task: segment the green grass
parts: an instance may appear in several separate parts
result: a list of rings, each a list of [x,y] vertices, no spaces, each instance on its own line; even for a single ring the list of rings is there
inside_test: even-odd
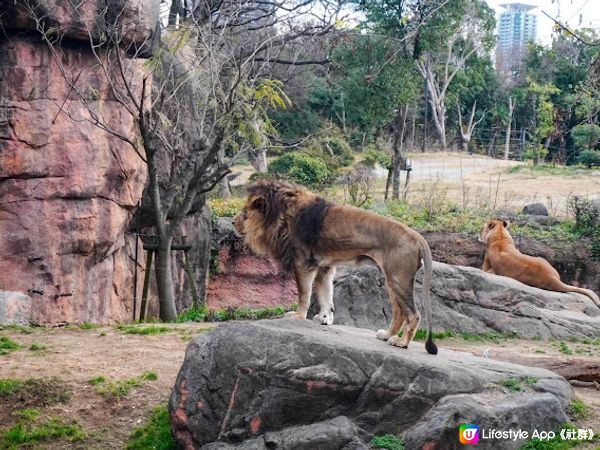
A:
[[[506,379],[501,382],[502,386],[503,386],[509,389],[510,391],[517,392],[522,390],[521,384],[519,380],[513,378],[510,378]]]
[[[71,396],[71,392],[62,381],[53,378],[47,379],[37,379],[31,378],[26,380],[10,379],[0,379],[0,398],[11,398],[16,402],[23,405],[31,405],[42,406],[67,402]]]
[[[23,380],[13,379],[0,379],[0,397],[13,395],[21,388],[23,384]]]
[[[87,322],[82,322],[84,323],[79,324],[79,328],[83,330],[89,330],[96,329],[100,327],[100,325]]]
[[[373,449],[400,450],[405,450],[405,445],[402,439],[394,435],[390,434],[385,435],[373,437],[369,444],[370,448]]]
[[[154,381],[158,379],[157,373],[152,372],[146,372],[139,376],[123,380],[111,381],[107,381],[101,376],[91,379],[89,383],[96,382],[96,391],[100,394],[108,398],[122,398],[128,395],[133,390],[141,386],[145,381]]]
[[[21,348],[21,345],[7,337],[8,336],[0,336],[0,354],[5,354],[11,351],[13,351],[17,350]]]
[[[105,382],[107,378],[101,375],[99,375],[89,380],[89,383],[94,386],[96,386]]]
[[[525,443],[519,450],[567,450],[579,446],[579,444],[591,443],[592,442],[597,441],[598,437],[596,434],[592,440],[562,440],[560,433],[561,429],[555,431],[556,435],[553,439],[541,441],[537,439],[533,439]],[[578,430],[577,428],[570,424],[566,424],[561,428],[566,429]]]
[[[567,410],[568,414],[575,420],[584,419],[590,416],[592,412],[591,408],[584,403],[581,399],[574,399],[569,403]]]
[[[148,326],[126,325],[117,325],[115,328],[119,331],[127,334],[148,335],[152,335],[169,332],[178,331],[178,330],[170,327],[162,326]]]
[[[458,338],[467,341],[481,342],[490,341],[499,342],[503,340],[511,339],[519,337],[515,332],[494,332],[472,333],[466,332],[444,331],[439,332],[433,332],[432,336],[434,340],[442,340],[452,338]],[[418,341],[425,341],[427,334],[426,330],[420,329],[416,333],[414,339]]]
[[[589,174],[595,170],[593,169],[588,169],[582,165],[575,165],[567,166],[547,164],[542,164],[534,166],[533,164],[521,165],[512,167],[507,170],[507,174],[520,174],[518,173],[558,176],[569,176],[584,172]]]
[[[48,347],[45,345],[36,343],[32,343],[29,348],[30,351],[42,351],[47,350]]]
[[[536,384],[539,380],[537,378],[529,376],[528,375],[525,379],[525,383],[528,385],[532,385]]]
[[[197,308],[191,308],[185,311],[178,315],[176,322],[180,323],[187,322],[203,322],[206,320],[207,310],[205,306],[201,306]]]
[[[219,321],[238,320],[256,320],[281,316],[287,312],[292,311],[297,309],[297,305],[293,305],[289,308],[281,306],[271,306],[258,309],[254,309],[246,307],[237,307],[220,310],[208,310],[205,320],[221,322]]]
[[[560,341],[559,344],[559,351],[565,354],[570,355],[572,354],[572,351],[564,341]]]
[[[172,434],[168,411],[166,406],[160,406],[155,408],[150,417],[144,425],[133,430],[125,447],[126,450],[171,450],[176,448],[176,444]]]
[[[58,440],[64,440],[71,442],[82,441],[87,437],[82,428],[76,424],[68,423],[63,419],[59,417],[50,417],[41,422],[38,421],[40,415],[39,411],[32,409],[25,409],[16,412],[17,417],[19,418],[13,426],[0,433],[0,448],[10,450],[25,447],[31,447],[41,443],[46,443]]]

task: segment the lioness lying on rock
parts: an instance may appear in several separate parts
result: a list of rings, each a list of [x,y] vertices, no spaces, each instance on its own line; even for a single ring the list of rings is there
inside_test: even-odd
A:
[[[243,209],[234,219],[235,228],[244,238],[249,247],[258,254],[267,254],[279,261],[284,268],[294,274],[298,290],[299,310],[291,314],[295,317],[306,319],[314,282],[321,311],[313,319],[324,325],[333,324],[333,280],[336,264],[376,264],[385,274],[393,316],[388,329],[377,331],[377,338],[399,347],[407,348],[418,328],[421,317],[415,306],[413,295],[414,278],[423,260],[423,303],[426,309],[428,333],[425,348],[431,354],[437,354],[437,348],[432,339],[430,288],[432,276],[432,262],[430,249],[424,238],[415,231],[397,221],[357,208],[332,204],[301,186],[273,180],[263,180],[249,187],[247,200]],[[402,337],[397,337],[400,330],[404,331]]]
[[[560,279],[560,275],[545,259],[522,254],[515,246],[514,241],[508,230],[509,222],[505,220],[493,219],[484,224],[481,230],[479,240],[486,244],[486,252],[482,268],[483,271],[513,278],[527,285],[547,290],[561,292],[577,292],[587,296],[600,308],[600,299],[593,291],[565,284]]]

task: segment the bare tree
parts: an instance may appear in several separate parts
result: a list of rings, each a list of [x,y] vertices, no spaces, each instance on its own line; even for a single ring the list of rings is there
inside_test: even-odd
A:
[[[464,11],[456,25],[454,30],[448,37],[445,48],[439,52],[428,52],[421,58],[417,60],[417,65],[425,81],[432,112],[432,118],[439,138],[443,148],[447,149],[446,128],[447,109],[446,102],[446,96],[450,85],[458,73],[463,69],[469,58],[477,52],[484,51],[489,44],[489,37],[492,33],[489,20],[485,15],[490,13],[482,5],[475,1],[467,1]]]
[[[474,100],[470,113],[468,122],[464,125],[460,105],[457,100],[457,106],[459,130],[461,139],[461,144],[462,150],[466,152],[470,143],[474,129],[485,117],[485,111],[482,113],[480,118],[476,121],[474,120],[475,116],[477,102]]]
[[[139,138],[121,133],[104,117],[101,106],[82,77],[64,70],[62,75],[71,88],[71,93],[85,105],[87,116],[73,115],[67,107],[60,110],[76,121],[90,122],[132,146],[147,166],[148,178],[147,194],[151,201],[153,220],[158,240],[155,268],[161,320],[173,320],[177,317],[171,265],[171,246],[183,220],[230,171],[230,167],[249,147],[246,142],[254,132],[261,134],[260,123],[268,124],[267,110],[285,105],[281,88],[271,77],[273,64],[287,63],[291,46],[301,38],[316,36],[332,31],[342,2],[322,0],[284,2],[274,1],[214,1],[172,6],[169,21],[181,25],[165,28],[159,47],[142,68],[135,61],[139,51],[126,43],[117,26],[108,28],[114,31],[98,37],[89,26],[89,44],[104,77],[101,83],[126,110],[139,129]],[[62,60],[61,39],[31,7],[29,12],[58,63]],[[243,143],[233,155],[225,156],[225,147],[234,147],[236,139]],[[265,134],[263,145],[267,145],[269,137]]]

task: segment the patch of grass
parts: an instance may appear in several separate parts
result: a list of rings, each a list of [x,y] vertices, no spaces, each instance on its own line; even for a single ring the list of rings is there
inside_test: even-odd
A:
[[[594,169],[588,169],[582,165],[575,165],[567,166],[548,164],[539,164],[537,165],[529,164],[527,165],[521,165],[512,167],[507,170],[507,174],[514,174],[525,173],[555,176],[570,176],[579,173],[591,173]]]
[[[153,372],[146,372],[137,377],[121,380],[106,382],[101,382],[96,385],[96,391],[100,394],[108,398],[121,398],[126,396],[133,390],[141,386],[146,381],[154,381],[158,379],[158,376]]]
[[[99,375],[89,380],[89,383],[94,386],[96,386],[105,382],[107,378],[102,375]]]
[[[7,337],[8,336],[0,336],[0,351],[4,351],[4,352],[0,354],[4,354],[10,351],[12,351],[17,350],[21,348],[21,345]]]
[[[585,419],[591,415],[591,408],[584,403],[581,399],[575,399],[570,402],[567,409],[567,412],[572,419],[576,420],[581,419]]]
[[[554,438],[549,440],[544,440],[532,439],[519,448],[519,450],[567,450],[576,447],[580,444],[590,443],[590,442],[598,440],[596,435],[592,441],[588,440],[562,440],[560,433],[561,429],[558,429]],[[577,434],[577,428],[570,424],[566,424],[561,428],[574,430]]]
[[[581,341],[581,343],[588,345],[591,345],[600,346],[600,338],[593,339],[591,338],[586,338]]]
[[[35,379],[31,378],[26,380],[6,379],[0,379],[0,397],[10,398],[14,403],[24,406],[42,406],[68,402],[71,392],[62,381],[55,379]]]
[[[572,354],[572,351],[564,341],[560,341],[559,344],[559,351],[565,354],[570,355]]]
[[[119,331],[127,334],[148,335],[153,335],[168,332],[177,331],[176,329],[164,326],[147,326],[125,325],[117,325],[115,328]]]
[[[546,353],[545,350],[540,349],[536,349],[535,352],[535,353],[539,353],[541,354]]]
[[[0,379],[0,397],[7,396],[11,395],[15,393],[22,387],[23,381],[15,379]]]
[[[520,381],[514,378],[509,378],[507,379],[506,379],[501,382],[502,386],[503,386],[514,392],[517,392],[522,390],[521,386]]]
[[[40,423],[36,423],[40,413],[34,414],[32,410],[24,412],[22,409],[19,419],[15,425],[0,433],[0,447],[12,450],[25,446],[29,447],[41,442],[48,442],[58,440],[66,440],[70,442],[82,441],[87,437],[80,425],[67,423],[65,420],[59,417],[51,417]]]
[[[528,375],[525,379],[525,383],[528,385],[532,385],[536,384],[539,380],[537,378],[529,376]]]
[[[444,331],[439,332],[433,332],[432,335],[433,339],[440,340],[451,338],[459,338],[466,341],[473,341],[482,342],[488,340],[499,342],[503,340],[516,338],[520,337],[514,332],[492,332],[474,333],[466,332]],[[426,330],[420,329],[416,332],[414,340],[421,341],[426,339],[427,334]],[[399,337],[403,334],[399,333]]]
[[[15,415],[23,420],[31,422],[37,420],[40,415],[40,411],[38,409],[34,408],[26,408],[15,412]]]
[[[1,327],[0,328],[1,329],[5,329],[19,332],[23,334],[32,334],[34,333],[34,329],[30,326],[26,326],[20,325],[13,324],[9,325],[5,325]]]
[[[99,337],[103,337],[107,336],[107,333],[105,332],[101,332],[99,335]]]
[[[265,308],[255,309],[244,307],[237,307],[220,310],[208,310],[206,317],[207,321],[218,321],[216,322],[231,320],[257,320],[266,318],[282,316],[287,312],[295,310],[294,306],[289,308],[281,306],[270,306]]]
[[[379,436],[374,436],[370,442],[368,446],[372,449],[400,450],[405,450],[405,445],[402,439],[394,435],[390,434]]]
[[[42,351],[47,350],[48,347],[45,345],[36,343],[32,343],[29,348],[30,351]]]
[[[239,213],[243,207],[245,203],[245,197],[232,197],[228,199],[214,198],[210,198],[208,201],[208,205],[211,209],[214,214],[219,217],[233,217]]]
[[[150,417],[144,425],[135,429],[130,436],[125,448],[127,450],[171,450],[176,448],[176,444],[172,434],[168,410],[166,406],[160,406],[154,409]]]
[[[87,322],[82,322],[84,323],[79,324],[79,328],[83,330],[89,330],[96,329],[100,327],[100,325]]]
[[[207,308],[203,305],[197,308],[191,308],[185,311],[178,315],[176,322],[180,323],[187,322],[205,322],[207,313]]]

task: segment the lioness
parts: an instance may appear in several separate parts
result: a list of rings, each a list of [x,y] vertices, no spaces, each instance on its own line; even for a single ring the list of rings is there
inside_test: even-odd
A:
[[[407,348],[418,328],[421,317],[414,304],[413,293],[414,278],[424,260],[423,293],[428,329],[426,349],[430,354],[437,354],[437,348],[432,339],[430,288],[432,276],[432,261],[430,249],[425,239],[413,230],[398,222],[358,208],[332,204],[301,186],[273,180],[263,180],[249,187],[247,200],[243,209],[234,219],[234,226],[252,250],[259,254],[267,254],[279,261],[284,269],[292,272],[298,285],[299,309],[292,316],[305,319],[309,308],[313,284],[315,284],[320,311],[313,319],[325,325],[333,324],[333,281],[336,264],[376,264],[385,274],[393,316],[388,330],[378,330],[376,336],[392,345]],[[404,333],[400,339],[397,335],[401,329]]]
[[[545,259],[522,254],[515,246],[514,241],[508,230],[509,222],[505,220],[493,219],[484,224],[481,230],[479,240],[486,244],[486,252],[482,268],[483,271],[513,278],[527,285],[547,290],[561,292],[577,292],[587,296],[600,308],[600,299],[593,291],[565,284],[560,279],[560,275]]]

